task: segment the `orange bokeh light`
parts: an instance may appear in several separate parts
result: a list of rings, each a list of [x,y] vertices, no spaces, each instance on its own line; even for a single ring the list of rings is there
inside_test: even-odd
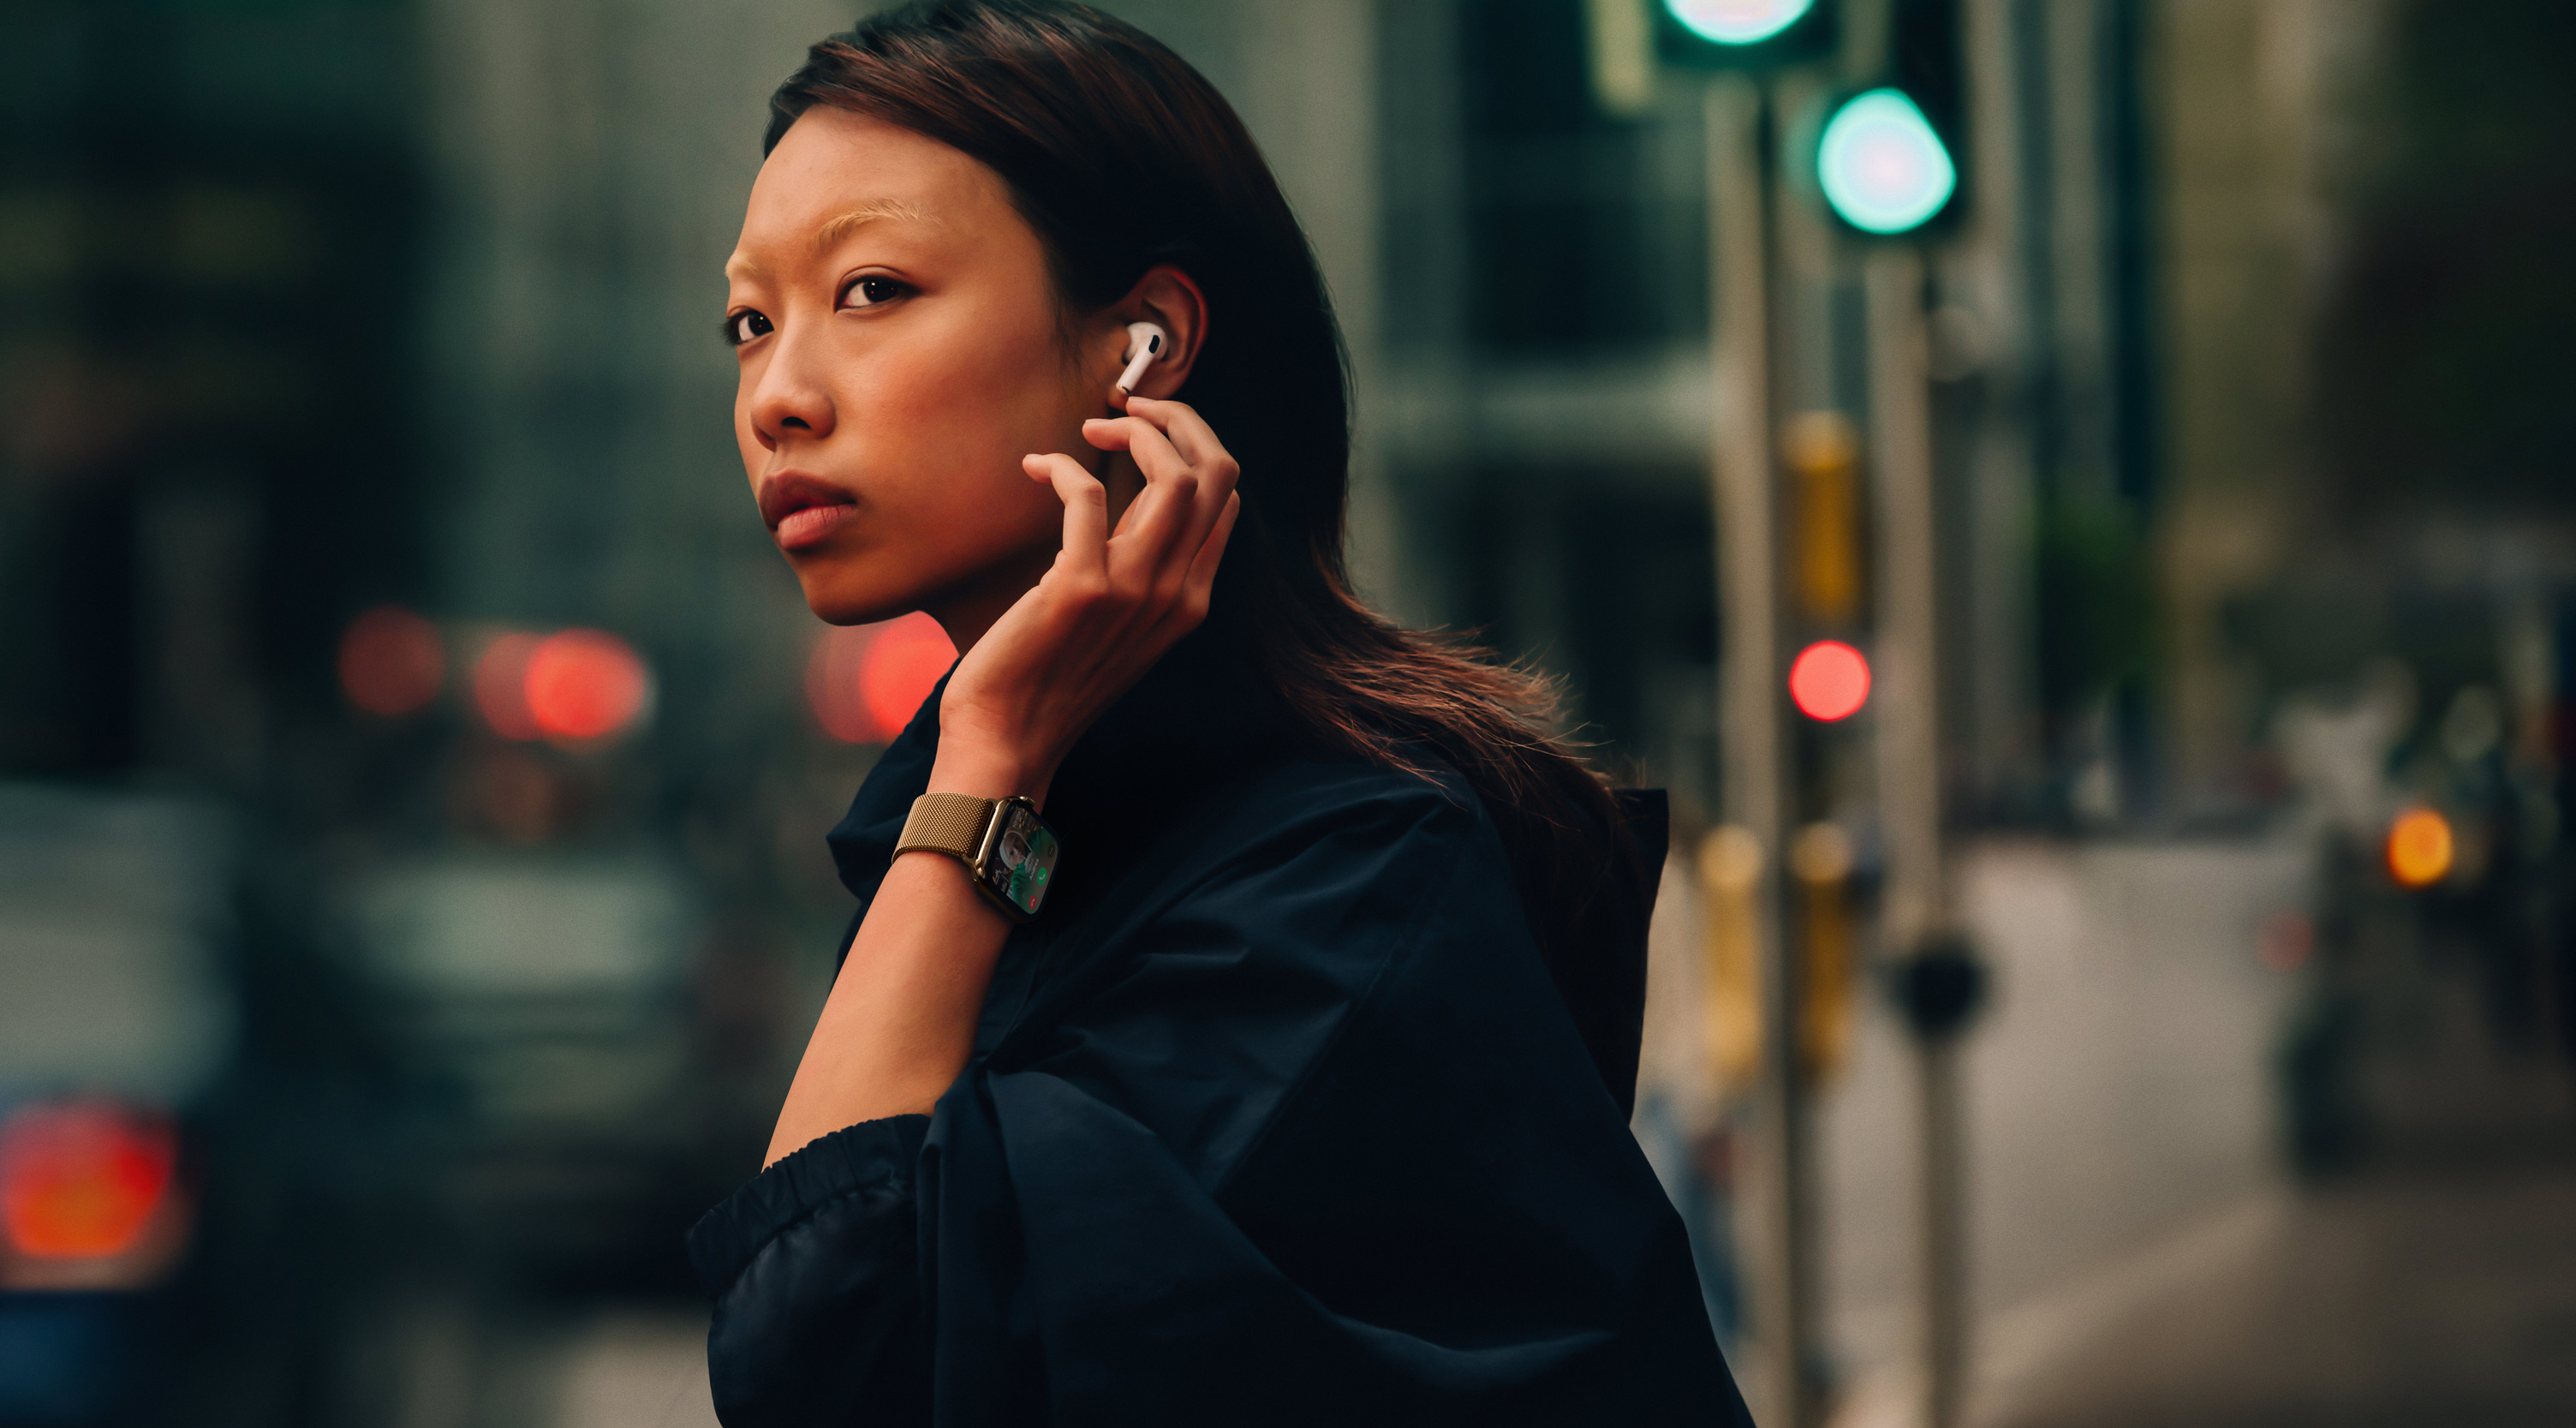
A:
[[[573,741],[598,740],[624,731],[644,713],[651,695],[651,678],[645,663],[625,641],[603,631],[572,628],[538,641],[528,655],[524,679],[524,702],[535,728],[549,737]]]
[[[2440,813],[2430,808],[2418,807],[2401,814],[2390,827],[2386,847],[2387,864],[2395,881],[2408,888],[2424,888],[2442,879],[2453,867],[2455,843],[2452,827]]]
[[[807,699],[819,725],[833,738],[850,743],[887,742],[903,729],[957,657],[943,629],[929,615],[916,613],[877,625],[828,629],[817,641],[806,670]]]
[[[472,682],[476,705],[490,729],[503,738],[522,741],[537,739],[542,733],[527,699],[527,677],[531,659],[540,642],[536,636],[518,631],[497,636],[486,646],[476,663]]]
[[[1831,722],[1849,717],[1865,706],[1871,687],[1871,672],[1865,657],[1850,645],[1827,639],[1808,646],[1794,661],[1789,678],[1790,694],[1800,711],[1817,720]]]
[[[176,1158],[175,1136],[165,1123],[143,1120],[104,1103],[80,1102],[23,1108],[0,1127],[0,1230],[15,1253],[32,1258],[107,1258],[134,1250],[169,1190]]]
[[[389,718],[410,713],[428,704],[437,695],[445,674],[445,651],[437,627],[422,616],[397,607],[388,606],[367,610],[350,623],[340,644],[338,667],[342,687],[352,705],[368,713]]]

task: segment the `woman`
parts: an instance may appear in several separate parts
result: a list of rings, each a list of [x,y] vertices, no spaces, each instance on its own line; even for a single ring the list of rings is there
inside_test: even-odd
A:
[[[1718,1423],[1743,1413],[1704,1316],[1682,1229],[1627,1132],[1660,805],[1623,806],[1541,731],[1529,681],[1382,622],[1351,598],[1341,562],[1349,426],[1339,341],[1317,269],[1277,186],[1231,109],[1171,52],[1121,22],[1072,4],[954,0],[879,17],[820,45],[780,90],[731,277],[725,332],[742,364],[735,427],[759,505],[818,616],[845,624],[927,609],[966,653],[868,778],[830,844],[863,912],[780,1116],[765,1171],[693,1230],[690,1250],[719,1298],[710,1361],[725,1423]],[[1169,338],[1128,397],[1118,384],[1142,321]]]

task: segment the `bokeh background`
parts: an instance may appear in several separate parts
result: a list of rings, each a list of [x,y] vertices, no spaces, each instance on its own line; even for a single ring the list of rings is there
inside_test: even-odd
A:
[[[824,631],[764,537],[728,438],[732,365],[713,329],[771,86],[852,13],[846,0],[7,0],[0,4],[0,1424],[691,1425],[712,1423],[680,1230],[755,1167],[849,913],[820,836],[949,653],[934,626]],[[1990,991],[1957,1049],[1969,1422],[2001,1424],[2576,1422],[2576,926],[2562,813],[2576,655],[2576,359],[2576,9],[2545,0],[1845,0],[1844,35],[1899,33],[1928,65],[1963,187],[1923,252],[1941,661],[1937,753],[1956,913]],[[1713,1319],[1758,1377],[1749,988],[1723,859],[1692,852],[1727,815],[1711,443],[1720,438],[1704,75],[1654,64],[1630,0],[1138,0],[1113,5],[1198,63],[1246,115],[1302,216],[1339,300],[1360,400],[1354,565],[1376,604],[1553,670],[1604,764],[1672,790],[1686,837],[1665,882],[1639,1134],[1697,1233]],[[1883,829],[1868,708],[1794,726],[1797,928],[1813,1000],[1812,1415],[1845,1424],[1918,1422],[1915,1073],[1876,912]],[[1837,90],[1878,77],[1851,43],[1775,81],[1782,174],[1773,379],[1784,430],[1791,633],[1872,648],[1876,541],[1865,242],[1825,218],[1797,146]]]

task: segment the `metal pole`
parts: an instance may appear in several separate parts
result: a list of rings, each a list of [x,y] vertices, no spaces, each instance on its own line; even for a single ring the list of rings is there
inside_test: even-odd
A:
[[[1960,1167],[1962,1144],[1955,1035],[1918,1038],[1920,1145],[1918,1192],[1920,1205],[1921,1347],[1924,1362],[1923,1419],[1928,1428],[1954,1428],[1960,1420],[1965,1391],[1968,1338],[1965,1292],[1964,1199]]]
[[[1875,699],[1877,778],[1886,844],[1885,946],[1899,954],[1912,953],[1943,917],[1936,651],[1935,530],[1920,257],[1910,246],[1890,246],[1872,252],[1865,273],[1870,332],[1871,441],[1880,523]]]
[[[1713,446],[1724,657],[1721,735],[1728,816],[1751,836],[1761,855],[1754,903],[1761,973],[1761,1050],[1755,1312],[1760,1420],[1771,1428],[1813,1428],[1818,1416],[1808,1386],[1812,1267],[1804,1094],[1796,1031],[1798,965],[1783,933],[1782,905],[1787,792],[1779,568],[1780,520],[1773,438],[1771,282],[1774,242],[1768,94],[1751,78],[1725,76],[1713,81],[1705,98],[1715,400]]]
[[[1886,852],[1884,944],[1898,955],[1919,955],[1951,922],[1941,842],[1938,706],[1936,546],[1921,258],[1911,246],[1889,246],[1872,253],[1866,274],[1871,340],[1871,395],[1881,531],[1876,753]],[[1923,1363],[1923,1421],[1931,1428],[1954,1428],[1960,1413],[1966,1352],[1960,1120],[1953,1030],[1918,1031],[1920,1328]]]

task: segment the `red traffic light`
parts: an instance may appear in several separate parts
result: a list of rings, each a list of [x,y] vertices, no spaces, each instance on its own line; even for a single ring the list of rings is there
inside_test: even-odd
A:
[[[1838,641],[1826,640],[1809,645],[1794,661],[1789,676],[1790,697],[1803,714],[1823,722],[1838,721],[1858,712],[1867,701],[1871,685],[1871,672],[1866,659],[1856,648]]]

